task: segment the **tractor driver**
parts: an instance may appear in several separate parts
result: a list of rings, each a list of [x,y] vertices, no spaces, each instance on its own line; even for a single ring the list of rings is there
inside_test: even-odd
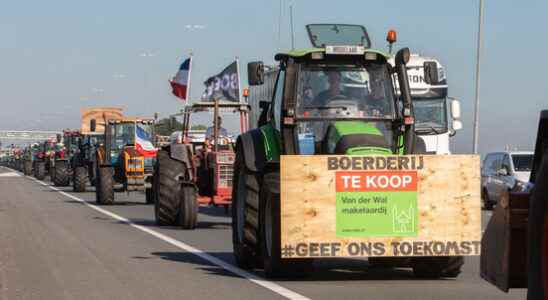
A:
[[[217,125],[218,131],[218,136],[220,137],[224,137],[228,136],[227,131],[226,129],[222,127],[222,119],[219,115],[217,118],[217,122],[214,122],[213,126],[208,127],[206,131],[206,139],[211,140],[215,139],[214,138],[214,131],[215,125]]]
[[[327,76],[329,87],[325,90],[319,93],[315,98],[312,105],[323,106],[327,105],[330,100],[338,96],[344,96],[344,93],[341,88],[341,75],[339,71],[327,71]]]

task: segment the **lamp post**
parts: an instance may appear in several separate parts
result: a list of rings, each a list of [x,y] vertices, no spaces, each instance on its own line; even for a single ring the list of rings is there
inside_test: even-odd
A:
[[[479,125],[479,117],[480,85],[480,62],[482,43],[483,23],[484,1],[480,0],[479,5],[478,35],[477,46],[476,74],[475,102],[474,120],[473,139],[473,153],[476,154],[478,153],[478,147]]]

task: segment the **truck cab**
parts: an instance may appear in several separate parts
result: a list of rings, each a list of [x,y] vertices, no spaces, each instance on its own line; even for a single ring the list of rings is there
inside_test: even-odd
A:
[[[462,128],[462,124],[460,120],[460,102],[452,97],[448,96],[448,86],[445,69],[441,63],[435,58],[423,56],[419,54],[411,54],[407,67],[409,82],[415,117],[415,130],[418,137],[423,140],[428,154],[451,154],[450,139],[456,132]],[[396,90],[399,94],[399,88],[396,84]],[[391,62],[393,65],[393,58]]]

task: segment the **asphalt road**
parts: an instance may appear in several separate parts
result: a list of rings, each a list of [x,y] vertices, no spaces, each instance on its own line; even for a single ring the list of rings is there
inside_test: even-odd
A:
[[[303,279],[282,281],[266,281],[260,271],[246,272],[235,267],[232,255],[230,220],[222,208],[200,207],[198,230],[184,231],[174,227],[160,228],[155,225],[153,207],[145,204],[144,194],[136,192],[129,194],[116,193],[116,205],[96,207],[93,189],[86,193],[72,193],[70,187],[57,189],[49,186],[49,181],[41,182],[0,167],[0,299],[202,299],[206,298],[239,299],[281,299],[285,298],[342,299],[525,299],[526,290],[513,290],[507,295],[479,278],[479,257],[467,258],[461,275],[456,280],[417,280],[410,270],[369,268],[365,260],[333,260],[318,262],[311,277]],[[484,227],[490,213],[483,212]]]

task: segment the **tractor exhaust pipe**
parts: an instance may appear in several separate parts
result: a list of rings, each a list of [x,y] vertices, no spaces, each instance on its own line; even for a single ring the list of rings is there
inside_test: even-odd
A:
[[[403,104],[403,115],[405,131],[404,132],[404,154],[412,154],[414,151],[415,138],[414,117],[409,83],[406,65],[410,57],[410,52],[409,48],[402,48],[397,53],[395,57],[395,65],[398,82]]]

